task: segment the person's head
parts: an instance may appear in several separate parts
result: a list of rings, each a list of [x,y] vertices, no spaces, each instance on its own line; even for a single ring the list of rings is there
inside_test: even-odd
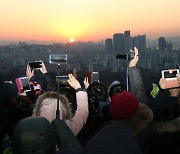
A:
[[[3,116],[4,126],[6,129],[6,131],[9,136],[12,136],[12,133],[16,124],[22,119],[28,117],[30,117],[32,114],[32,103],[30,99],[26,96],[15,96],[17,97],[13,97],[10,102],[8,102],[7,108],[3,110]]]
[[[10,101],[7,106],[8,108],[12,108],[16,109],[20,111],[24,109],[31,108],[32,108],[32,102],[29,97],[20,95],[13,97]]]
[[[87,89],[87,93],[91,93],[91,94],[96,96],[97,97],[99,101],[106,101],[108,97],[107,87],[102,83],[100,82],[95,82],[91,83]]]
[[[131,93],[126,91],[122,91],[122,92],[116,94],[112,96],[111,100],[111,104],[109,109],[110,117],[111,115],[112,119],[117,120],[126,119],[130,118],[136,114],[139,108],[139,104],[138,100],[135,95],[134,95]]]
[[[55,136],[54,130],[50,123],[46,118],[40,117],[28,117],[30,118],[26,118],[20,121],[19,122],[16,126],[13,133],[12,144],[13,142],[13,153],[16,154],[55,154],[56,141]]]
[[[125,90],[126,90],[126,85],[119,82],[119,81],[116,81],[112,82],[112,83],[109,87],[108,91],[109,99],[111,99],[114,94],[119,93]]]
[[[109,112],[110,116],[112,119],[113,120],[120,121],[118,120],[122,121],[128,125],[133,131],[136,134],[140,132],[142,130],[147,126],[148,126],[153,119],[153,113],[151,109],[147,106],[144,104],[140,103],[135,95],[131,93],[126,91],[122,91],[121,93],[118,93],[113,96],[111,100],[111,104],[109,108]]]
[[[50,92],[50,91],[45,93],[41,95],[40,95],[38,99],[35,107],[33,112],[33,116],[39,116],[46,117],[50,122],[54,120],[56,117],[57,101],[58,96],[59,98],[59,105],[60,115],[60,119],[64,120],[68,119],[71,120],[72,118],[72,113],[69,101],[68,100],[64,95],[59,95],[55,92]]]

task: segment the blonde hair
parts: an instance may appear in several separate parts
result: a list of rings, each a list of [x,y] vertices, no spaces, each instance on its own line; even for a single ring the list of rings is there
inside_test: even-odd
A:
[[[48,99],[57,99],[59,97],[59,98],[61,105],[62,110],[64,113],[65,118],[71,120],[72,118],[72,112],[71,105],[66,96],[59,94],[58,96],[58,93],[57,92],[49,91],[39,96],[39,98],[37,100],[33,113],[34,116],[40,116],[40,108],[42,107],[43,103],[42,104],[43,100],[50,98]]]

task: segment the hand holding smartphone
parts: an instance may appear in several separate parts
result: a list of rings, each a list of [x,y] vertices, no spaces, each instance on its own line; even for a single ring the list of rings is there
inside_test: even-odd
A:
[[[22,77],[20,78],[16,78],[16,83],[18,90],[19,94],[22,94],[20,93],[31,91],[31,87],[30,86],[28,77]]]
[[[86,76],[88,79],[89,84],[96,81],[98,82],[99,80],[99,72],[88,72],[87,71]]]
[[[91,76],[92,82],[98,82],[99,80],[99,72],[92,72],[92,78]]]
[[[42,68],[42,62],[38,61],[39,62],[31,62],[28,64],[32,69],[37,68]]]
[[[179,74],[179,69],[171,69],[169,70],[162,70],[162,79],[166,80],[165,81],[165,89],[171,88],[175,88],[180,86],[177,78],[177,74]]]

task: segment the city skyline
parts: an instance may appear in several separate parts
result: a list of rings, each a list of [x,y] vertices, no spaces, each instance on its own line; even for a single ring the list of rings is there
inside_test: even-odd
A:
[[[13,1],[5,0],[1,0],[0,3],[1,7],[0,14],[1,21],[0,40],[5,40],[16,41],[27,40],[48,41],[67,42],[72,38],[76,41],[99,41],[108,38],[112,38],[113,34],[125,31],[126,30],[131,30],[132,36],[139,35],[146,35],[148,39],[157,39],[161,36],[166,37],[180,36],[180,16],[179,12],[180,0],[157,0],[148,1],[140,0],[131,0],[127,1],[117,0],[105,1],[101,0],[97,1],[93,0],[86,0],[88,1],[78,0],[75,1],[69,0],[44,1],[40,0],[33,1],[27,0],[26,1],[20,0]]]

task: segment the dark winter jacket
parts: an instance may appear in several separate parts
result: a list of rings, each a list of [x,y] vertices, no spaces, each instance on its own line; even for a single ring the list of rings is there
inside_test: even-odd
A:
[[[147,97],[145,95],[145,91],[142,78],[140,71],[137,67],[131,67],[128,69],[129,73],[128,71],[129,75],[130,85],[131,92],[138,98],[139,102],[140,102],[147,105],[148,103]]]
[[[180,118],[178,117],[175,119],[169,120],[171,121],[158,122],[154,120],[145,127],[137,134],[136,135],[143,152],[144,153],[154,153],[152,154],[159,153],[168,153],[178,153],[179,151],[180,139],[179,141],[180,135]],[[134,93],[142,103],[149,104],[149,103],[145,95],[145,92],[143,86],[143,82],[141,77],[140,70],[135,67],[131,67],[130,69],[129,67],[129,76],[131,88],[132,93]],[[162,103],[160,100],[161,106],[164,102],[162,99]],[[164,108],[167,107],[165,103]],[[144,120],[142,120],[142,125],[144,122]],[[163,97],[167,97],[166,95]]]
[[[86,154],[141,154],[141,151],[139,147],[136,139],[133,133],[126,125],[121,122],[114,122],[108,125],[107,125],[101,130],[85,145],[83,153]]]
[[[45,118],[41,117],[32,117],[21,120],[16,126],[15,129],[13,136],[13,150],[14,154],[55,154],[56,147],[56,143],[61,149],[71,148],[72,149],[80,148],[81,150],[81,145],[68,127],[64,122],[59,119],[54,120],[51,125],[51,123]]]
[[[52,79],[52,77],[50,73],[40,74],[42,73],[37,73],[37,74],[33,76],[30,78],[30,82],[36,82],[40,84],[43,92],[50,91],[54,91],[56,90],[56,86]]]
[[[172,120],[163,122],[158,122],[154,121],[152,125],[153,131],[154,132],[153,136],[151,140],[151,144],[149,148],[149,154],[153,153],[154,154],[179,154],[180,140],[180,116]]]

